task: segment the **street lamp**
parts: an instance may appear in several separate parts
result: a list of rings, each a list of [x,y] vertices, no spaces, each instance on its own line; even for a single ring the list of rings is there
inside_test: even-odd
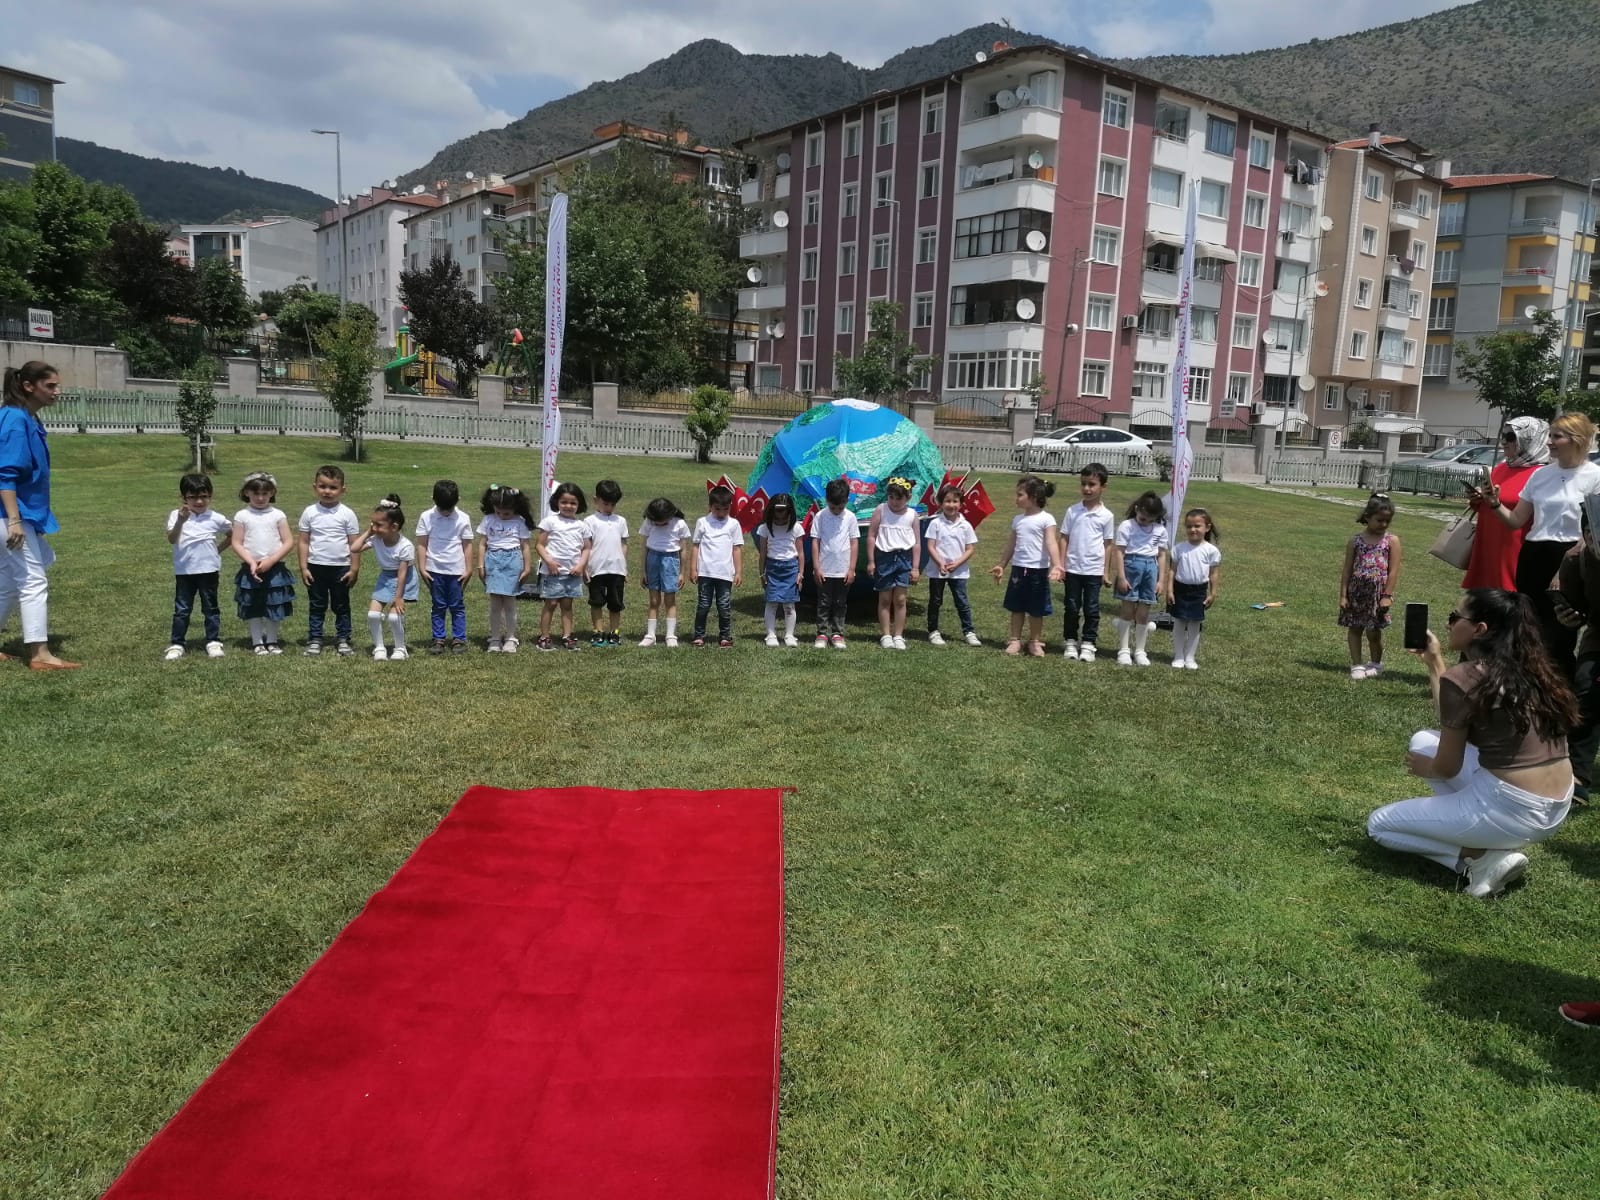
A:
[[[342,147],[340,131],[328,129],[312,129],[312,134],[331,136],[335,137],[336,159],[336,206],[335,211],[338,215],[341,254],[340,261],[340,277],[339,310],[341,321],[345,314],[347,283],[346,214],[343,210],[342,165]]]
[[[1579,286],[1588,280],[1580,281],[1575,272],[1569,269],[1570,288],[1562,325],[1561,367],[1558,396],[1565,396],[1569,380],[1571,356],[1572,315],[1576,303],[1575,294]],[[1575,262],[1578,252],[1578,239],[1585,239],[1594,236],[1593,204],[1596,184],[1600,182],[1600,176],[1588,179],[1585,204],[1574,241],[1573,258]]]

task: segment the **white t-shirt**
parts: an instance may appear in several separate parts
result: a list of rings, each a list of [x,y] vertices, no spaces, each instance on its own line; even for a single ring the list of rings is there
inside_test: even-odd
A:
[[[932,549],[940,556],[947,559],[962,557],[969,546],[975,545],[978,540],[975,530],[964,516],[958,515],[954,521],[947,520],[942,512],[930,521],[927,529],[926,540],[932,544]],[[929,556],[927,573],[930,578],[964,579],[971,577],[970,559],[946,575],[942,572],[937,560]]]
[[[695,566],[698,575],[709,578],[732,580],[734,576],[734,549],[744,545],[744,536],[741,526],[731,517],[721,519],[708,515],[698,519],[693,532],[693,540],[696,550]]]
[[[402,562],[407,563],[413,571],[416,558],[414,544],[402,534],[393,546],[389,546],[378,537],[371,538],[366,547],[374,553],[374,559],[380,571],[395,571]]]
[[[248,507],[239,510],[233,519],[233,524],[243,529],[243,546],[246,553],[258,560],[276,552],[280,547],[279,522],[286,522],[286,515],[274,506],[261,510]]]
[[[594,512],[586,518],[593,544],[587,570],[591,576],[606,575],[627,576],[626,546],[629,531],[626,519],[615,512],[608,514]]]
[[[1141,524],[1134,518],[1125,519],[1118,527],[1115,536],[1115,544],[1123,549],[1124,557],[1157,557],[1167,542],[1167,531],[1163,522],[1156,522],[1146,526]]]
[[[589,526],[584,518],[565,517],[558,513],[552,513],[540,522],[539,529],[546,535],[545,552],[559,565],[570,569],[576,566],[585,544],[593,541]],[[541,555],[536,573],[546,575],[553,574]]]
[[[683,541],[691,537],[691,531],[685,520],[675,516],[664,523],[656,523],[645,519],[641,526],[641,531],[645,536],[646,549],[663,553],[680,553]]]
[[[1062,519],[1060,527],[1061,534],[1067,539],[1066,573],[1076,575],[1103,575],[1106,564],[1105,543],[1113,540],[1116,524],[1114,516],[1103,503],[1091,509],[1079,502],[1072,505]]]
[[[1569,542],[1578,540],[1581,534],[1580,507],[1584,497],[1600,490],[1600,465],[1586,461],[1575,468],[1562,468],[1552,463],[1540,467],[1526,479],[1520,497],[1533,505],[1533,519],[1525,537],[1527,541]]]
[[[915,509],[909,505],[897,515],[886,502],[878,506],[875,514],[879,523],[874,546],[876,550],[886,551],[915,549],[919,525],[919,516]]]
[[[857,556],[857,543],[862,535],[859,519],[847,509],[836,515],[831,509],[823,508],[812,517],[811,537],[816,544],[813,548],[814,560],[825,578],[842,578],[848,573]]]
[[[477,533],[485,538],[485,549],[490,551],[519,550],[522,542],[531,538],[532,534],[523,518],[517,514],[505,520],[493,512],[484,516],[478,526]]]
[[[1175,581],[1193,585],[1208,584],[1210,576],[1210,569],[1222,562],[1222,553],[1215,544],[1203,541],[1198,544],[1185,541],[1179,543],[1172,551]]]
[[[309,564],[349,566],[350,562],[350,539],[361,532],[361,527],[353,511],[341,502],[331,507],[315,502],[302,512],[298,525],[298,531],[309,533]]]
[[[1032,514],[1019,514],[1013,517],[1012,524],[1015,541],[1011,562],[1013,566],[1028,568],[1048,568],[1051,564],[1046,539],[1054,536],[1056,527],[1055,519],[1046,509]]]
[[[800,543],[804,536],[801,524],[797,521],[786,527],[770,527],[764,522],[756,528],[756,537],[766,541],[766,554],[769,561],[793,561],[799,557]]]
[[[418,540],[427,539],[426,558],[429,572],[445,575],[460,575],[467,569],[466,550],[473,537],[471,518],[458,507],[448,512],[442,511],[435,506],[423,513],[416,523],[415,535]]]
[[[217,539],[231,531],[231,522],[216,510],[209,509],[199,514],[191,514],[185,522],[173,547],[174,573],[178,575],[204,574],[220,570],[221,555]],[[169,534],[176,524],[182,509],[175,509],[169,515],[166,528]]]

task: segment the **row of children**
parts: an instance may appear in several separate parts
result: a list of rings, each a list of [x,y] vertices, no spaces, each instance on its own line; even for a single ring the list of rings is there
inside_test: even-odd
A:
[[[195,600],[204,613],[207,655],[222,656],[218,592],[221,550],[229,546],[242,562],[235,579],[236,604],[256,655],[282,654],[281,624],[292,612],[295,583],[284,560],[294,549],[310,606],[306,655],[321,654],[327,611],[333,610],[337,653],[353,654],[349,595],[364,551],[372,550],[379,572],[367,615],[376,660],[408,657],[403,616],[427,584],[432,608],[432,653],[466,651],[465,586],[476,572],[489,596],[489,652],[514,653],[519,649],[517,598],[536,574],[543,606],[537,648],[555,650],[554,620],[560,619],[560,647],[578,649],[572,607],[587,582],[593,645],[619,645],[627,570],[628,521],[615,511],[623,492],[611,479],[595,485],[593,514],[580,487],[564,482],[552,491],[549,514],[538,520],[525,492],[493,483],[483,492],[479,526],[459,510],[459,488],[447,479],[433,485],[434,506],[417,519],[414,544],[406,535],[400,497],[392,494],[377,504],[365,529],[342,500],[346,484],[341,468],[325,465],[314,476],[315,501],[301,513],[293,539],[270,474],[251,474],[239,491],[246,506],[230,521],[211,508],[212,483],[205,475],[186,475],[179,483],[183,504],[168,517],[177,585],[168,660],[181,657]],[[993,576],[998,581],[1010,571],[1004,606],[1011,615],[1007,654],[1021,654],[1026,619],[1029,655],[1043,656],[1042,618],[1052,613],[1050,584],[1066,579],[1065,657],[1095,660],[1101,587],[1116,584],[1120,663],[1146,665],[1150,607],[1163,597],[1175,615],[1175,666],[1194,668],[1201,623],[1216,594],[1220,555],[1214,523],[1202,508],[1185,514],[1186,540],[1168,558],[1164,505],[1153,491],[1138,497],[1119,527],[1102,502],[1108,473],[1098,464],[1083,469],[1079,500],[1057,524],[1045,508],[1055,485],[1029,475],[1016,485],[1017,515]],[[978,536],[962,513],[963,493],[946,484],[925,530],[910,500],[913,482],[894,477],[866,526],[865,566],[877,594],[881,646],[903,651],[908,587],[919,580],[918,547],[921,541],[929,576],[928,641],[943,646],[939,625],[945,591],[952,597],[966,643],[979,646],[967,586]],[[679,507],[664,497],[648,503],[641,526],[648,607],[643,646],[677,646],[677,595],[683,580],[698,588],[692,644],[705,646],[710,612],[717,609],[719,646],[732,646],[732,592],[743,583],[744,530],[731,515],[733,493],[717,486],[692,531]],[[848,509],[849,485],[834,479],[825,487],[826,506],[803,523],[791,494],[773,496],[756,531],[768,646],[799,645],[795,634],[804,542],[809,536],[818,597],[816,647],[846,648],[846,600],[856,574],[861,523]]]

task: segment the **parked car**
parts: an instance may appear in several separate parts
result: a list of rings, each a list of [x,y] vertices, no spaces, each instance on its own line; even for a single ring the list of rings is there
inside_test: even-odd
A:
[[[1150,441],[1114,427],[1090,425],[1071,425],[1016,442],[1016,458],[1019,465],[1045,470],[1067,470],[1098,459],[1108,466],[1118,465],[1131,455],[1152,453],[1153,445]]]
[[[1416,493],[1424,492],[1449,497],[1460,495],[1463,484],[1486,480],[1498,457],[1498,446],[1468,443],[1438,449],[1425,456],[1394,465],[1390,471],[1390,486],[1392,490]]]

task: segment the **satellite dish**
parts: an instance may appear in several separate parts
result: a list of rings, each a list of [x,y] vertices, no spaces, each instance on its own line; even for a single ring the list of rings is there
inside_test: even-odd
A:
[[[1019,105],[1027,105],[1032,101],[1033,97],[1031,89],[1024,85],[1017,88],[1015,92]]]
[[[1300,391],[1308,393],[1314,390],[1316,383],[1316,377],[1309,373],[1300,375],[1297,381],[1297,385]]]
[[[980,64],[986,63],[989,57],[988,53],[980,50],[975,55],[975,61]]]
[[[784,322],[778,321],[772,327],[772,336],[776,339],[782,339],[786,334],[786,326]]]
[[[476,177],[474,172],[469,170],[465,174],[464,178],[469,181],[473,181]]]
[[[758,284],[762,281],[763,273],[760,267],[754,265],[747,269],[746,276],[747,280],[754,284]]]
[[[411,190],[411,195],[421,195],[426,190],[424,186],[420,184],[414,186]]]
[[[1009,110],[1016,107],[1018,103],[1018,98],[1015,92],[1008,89],[999,92],[996,96],[996,103],[1001,110]]]
[[[1319,298],[1328,296],[1330,290],[1329,285],[1324,281],[1319,280],[1314,286],[1314,294]]]
[[[396,187],[397,180],[391,178],[384,181],[383,186],[385,189],[392,190]]]
[[[1269,329],[1261,335],[1262,344],[1270,349],[1276,346],[1277,342],[1277,338],[1275,333]]]
[[[1047,239],[1044,233],[1038,230],[1034,230],[1029,232],[1026,238],[1026,244],[1029,250],[1036,253],[1043,252],[1047,245]]]
[[[1524,317],[1529,320],[1535,319],[1538,314],[1539,310],[1536,305],[1529,305],[1524,310]]]
[[[790,223],[790,218],[788,212],[781,210],[774,213],[772,217],[772,224],[774,228],[779,230],[786,229]]]
[[[1331,216],[1323,215],[1318,222],[1319,229],[1324,233],[1329,232],[1335,227],[1335,221]]]
[[[1024,321],[1032,320],[1036,313],[1036,306],[1032,300],[1024,298],[1017,302],[1015,310],[1018,317]]]
[[[776,160],[777,169],[781,172],[787,172],[790,168],[792,160],[790,155],[786,152],[782,152],[777,155]]]
[[[1036,171],[1044,166],[1045,161],[1043,154],[1038,151],[1034,151],[1028,156],[1027,163],[1029,168]]]

